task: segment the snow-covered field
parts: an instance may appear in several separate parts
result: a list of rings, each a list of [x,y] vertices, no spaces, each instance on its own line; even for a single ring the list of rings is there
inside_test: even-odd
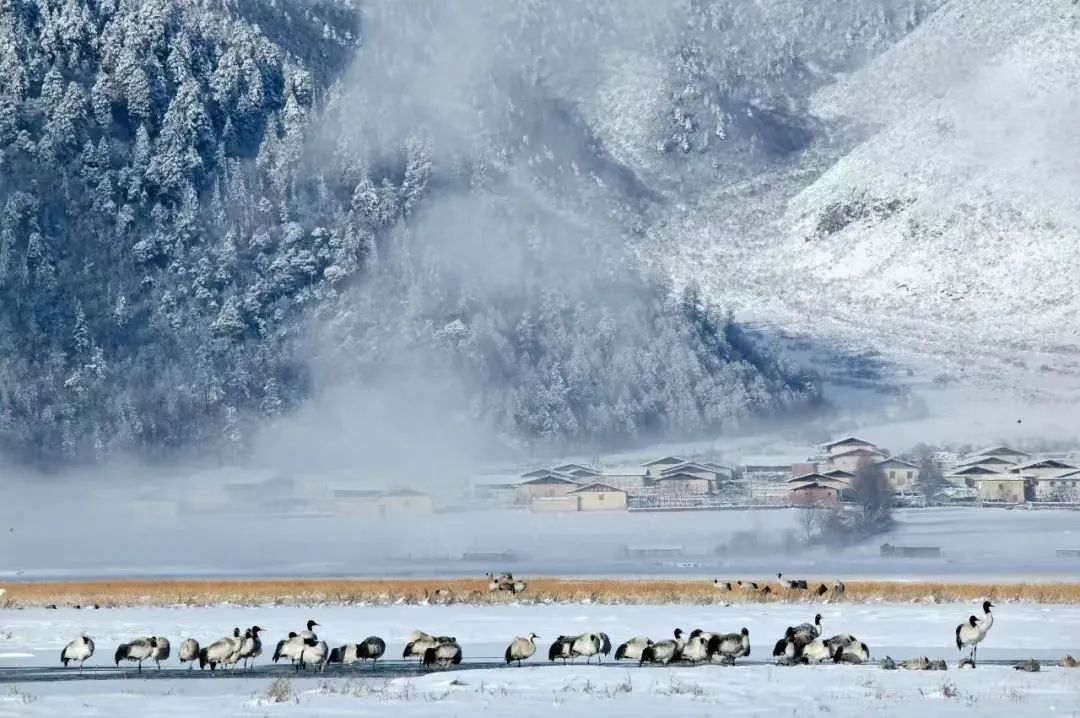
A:
[[[435,515],[403,525],[399,519],[301,518],[250,516],[186,517],[173,523],[163,520],[130,541],[128,516],[100,521],[77,541],[30,513],[6,517],[15,530],[5,536],[5,563],[0,569],[0,580],[177,576],[320,576],[396,577],[477,576],[492,570],[509,570],[524,576],[639,576],[756,578],[774,576],[777,571],[814,578],[931,578],[974,581],[986,579],[1074,579],[1080,562],[1056,557],[1055,549],[1080,548],[1080,512],[957,508],[898,510],[896,529],[844,550],[805,549],[796,510],[676,513],[536,514],[525,511],[480,511]],[[941,559],[880,559],[879,546],[883,543],[941,546]],[[625,546],[680,546],[682,556],[663,559],[625,556]],[[510,550],[518,556],[512,561],[464,561],[463,553]]]
[[[391,711],[408,715],[582,715],[644,715],[658,712],[707,715],[909,715],[914,710],[927,715],[1077,715],[1080,711],[1080,670],[1059,669],[1055,663],[1066,653],[1080,652],[1080,606],[999,605],[995,625],[980,651],[980,660],[1046,659],[1041,673],[1014,672],[1010,665],[983,663],[974,671],[957,671],[958,652],[952,643],[954,626],[977,608],[973,605],[833,605],[819,606],[742,605],[727,607],[564,605],[229,608],[0,611],[0,684],[0,716],[111,715],[152,710],[157,715],[366,715]],[[456,671],[420,672],[390,663],[376,675],[370,667],[291,679],[290,700],[276,705],[266,700],[271,683],[292,669],[271,667],[265,655],[253,673],[192,680],[174,673],[163,679],[139,679],[132,668],[121,674],[107,668],[116,644],[135,635],[160,634],[172,639],[174,652],[181,637],[193,636],[206,641],[255,622],[267,629],[268,643],[310,618],[320,621],[320,636],[334,645],[376,634],[388,640],[388,656],[399,657],[407,633],[415,628],[457,636],[467,661]],[[533,631],[542,636],[540,655],[554,635],[604,630],[615,644],[635,635],[666,638],[674,627],[732,631],[748,627],[753,649],[746,665],[666,667],[551,665],[537,656],[523,668],[469,668],[470,663],[498,661],[511,637]],[[812,619],[813,610],[821,610],[825,633],[852,632],[871,646],[873,665],[782,668],[767,664],[772,644],[786,626]],[[53,666],[63,644],[83,630],[98,643],[86,676],[57,681],[53,670],[27,668]],[[920,655],[947,658],[949,672],[881,671],[875,662],[886,654],[898,659]],[[175,671],[179,666],[174,654],[168,665]]]

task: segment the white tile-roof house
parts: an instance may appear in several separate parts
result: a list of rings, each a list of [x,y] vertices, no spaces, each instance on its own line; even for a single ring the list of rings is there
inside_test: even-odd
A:
[[[584,465],[573,463],[566,463],[552,468],[552,471],[568,475],[583,474],[588,474],[593,476],[597,476],[601,473],[593,468]]]
[[[876,463],[882,469],[890,486],[894,490],[908,489],[913,487],[918,483],[919,467],[912,463],[895,458],[889,458]]]
[[[1051,459],[1039,459],[1012,467],[1009,471],[1023,477],[1032,478],[1037,478],[1055,476],[1077,470],[1077,467],[1059,460]]]
[[[682,464],[687,463],[687,459],[673,456],[668,456],[648,462],[643,464],[648,474],[652,476],[659,476],[666,469]]]
[[[852,436],[824,444],[822,448],[829,456],[860,448],[876,450],[878,448],[873,443],[862,440]]]
[[[862,447],[859,447],[828,455],[827,469],[840,469],[845,471],[854,472],[863,461],[878,462],[888,457],[885,453],[877,449]]]

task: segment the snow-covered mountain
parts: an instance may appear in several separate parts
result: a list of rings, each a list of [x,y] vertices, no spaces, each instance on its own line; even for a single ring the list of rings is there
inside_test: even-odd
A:
[[[1078,30],[1076,3],[1008,0],[766,0],[419,2],[320,0],[316,2],[18,0],[0,23],[0,449],[42,464],[202,446],[230,455],[249,447],[267,424],[312,414],[340,416],[313,432],[352,446],[392,425],[383,407],[398,408],[409,441],[423,416],[434,436],[452,424],[512,446],[635,442],[729,434],[764,418],[805,416],[822,407],[814,367],[826,378],[825,400],[843,408],[901,394],[892,416],[914,416],[922,405],[895,385],[1021,389],[1020,396],[1070,396],[1076,388],[1076,251]],[[355,423],[357,405],[379,408],[370,421]],[[351,397],[329,410],[318,400]]]
[[[950,0],[875,58],[821,86],[808,100],[807,113],[828,130],[792,167],[774,167],[744,183],[726,186],[672,217],[656,234],[659,260],[682,282],[697,281],[708,287],[706,294],[734,306],[739,316],[801,336],[879,355],[899,369],[900,382],[996,394],[995,399],[1072,401],[1080,396],[1080,288],[1075,279],[1080,268],[1080,128],[1075,119],[1080,103],[1080,17],[1076,3],[1014,0]],[[1015,424],[1013,406],[1002,412]]]

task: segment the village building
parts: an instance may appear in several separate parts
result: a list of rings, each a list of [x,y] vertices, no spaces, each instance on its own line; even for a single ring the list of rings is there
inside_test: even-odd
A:
[[[628,495],[626,491],[601,482],[595,482],[574,490],[569,495],[577,497],[579,511],[627,510],[628,504]]]
[[[781,483],[792,476],[792,464],[765,464],[753,463],[742,466],[741,474],[744,481],[755,484]]]
[[[571,491],[580,487],[581,483],[569,477],[547,470],[545,474],[521,482],[517,488],[517,504],[528,504],[537,499],[543,499],[566,496]]]
[[[1015,465],[1023,464],[1031,459],[1031,455],[1021,451],[1005,446],[997,446],[981,450],[970,456],[969,459],[992,458],[990,457],[1001,459]]]
[[[660,477],[665,470],[678,465],[687,463],[686,459],[672,456],[668,456],[655,460],[643,464],[648,475],[654,477]]]
[[[892,491],[913,489],[918,484],[919,476],[919,467],[912,463],[895,458],[888,458],[876,464],[882,470]]]
[[[549,468],[540,468],[521,474],[520,478],[526,481],[534,479],[547,477],[552,475],[561,476],[566,476],[565,474],[561,474]]]
[[[840,452],[830,454],[827,458],[827,469],[831,470],[838,469],[850,472],[855,472],[861,463],[869,461],[876,463],[888,458],[884,452],[874,448],[859,447]]]
[[[817,481],[807,481],[794,486],[789,493],[789,501],[793,506],[806,507],[820,506],[825,507],[836,507],[840,500],[840,491],[834,486],[824,484]]]
[[[582,476],[590,476],[594,477],[599,476],[601,472],[593,468],[579,464],[571,463],[558,466],[552,468],[551,471],[557,473],[575,477]]]
[[[852,472],[839,469],[834,469],[822,472],[819,472],[821,476],[843,482],[850,486],[855,478],[855,474]]]
[[[616,488],[621,489],[630,493],[640,493],[645,487],[648,478],[646,474],[642,473],[605,473],[596,479]]]
[[[850,494],[851,488],[851,483],[843,478],[832,477],[819,473],[812,473],[788,479],[785,483],[789,491],[789,499],[794,503],[795,496],[791,492],[800,489],[808,484],[815,484],[819,486],[834,489],[837,493],[838,500],[844,499],[846,494]]]
[[[1034,498],[1039,501],[1058,502],[1075,502],[1080,501],[1080,471],[1074,471],[1063,475],[1055,476],[1037,477],[1030,482],[1034,484]]]
[[[1069,464],[1055,459],[1039,459],[1015,466],[1009,470],[1022,477],[1034,479],[1058,476],[1062,474],[1077,470],[1078,467]]]
[[[716,482],[718,478],[718,474],[716,470],[708,466],[694,462],[686,462],[662,470],[660,476],[664,477],[682,473],[690,474],[704,478],[712,482]]]
[[[977,456],[973,457],[969,457],[960,463],[958,468],[976,466],[1003,473],[1008,472],[1011,468],[1015,467],[1017,463],[1008,459],[997,456]]]
[[[714,462],[701,462],[702,465],[708,467],[714,471],[720,479],[726,477],[727,480],[734,480],[736,475],[735,468]]]
[[[827,457],[831,457],[846,453],[850,451],[862,449],[867,450],[878,451],[878,447],[872,443],[853,437],[849,437],[828,443],[822,447]]]
[[[578,497],[573,495],[560,495],[562,496],[539,497],[532,499],[529,503],[529,507],[532,512],[541,513],[564,512],[577,512],[579,505]]]
[[[676,494],[684,495],[688,494],[699,495],[711,493],[714,482],[707,478],[692,473],[678,472],[669,475],[656,477],[651,480],[658,493],[671,495]]]
[[[995,474],[991,475],[981,475],[971,480],[978,493],[978,497],[980,501],[1007,503],[1013,504],[1025,502],[1025,480],[1019,476],[1007,474]]]
[[[1007,478],[1012,475],[1007,472],[1003,472],[977,465],[959,467],[948,475],[944,477],[946,481],[955,485],[975,488],[975,480],[982,478],[990,478],[1003,476]]]

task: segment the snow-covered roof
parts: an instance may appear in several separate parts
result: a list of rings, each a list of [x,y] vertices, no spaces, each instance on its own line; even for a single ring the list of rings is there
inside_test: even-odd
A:
[[[1031,469],[1046,468],[1050,468],[1066,470],[1076,470],[1078,467],[1053,459],[1040,459],[1016,466],[1012,469],[1013,473]]]
[[[883,467],[888,465],[893,466],[900,466],[908,468],[916,469],[920,468],[917,465],[894,457],[891,457],[878,462],[877,465]]]
[[[827,450],[835,446],[846,444],[857,444],[863,446],[875,447],[875,445],[870,442],[865,441],[852,436],[824,444],[823,448]]]
[[[715,469],[709,466],[695,462],[685,462],[685,463],[673,466],[661,470],[661,474],[664,475],[681,471],[691,472],[695,471],[706,472],[714,474],[717,473]]]
[[[687,472],[677,472],[675,473],[662,475],[653,479],[654,482],[671,480],[694,480],[707,481],[711,480],[706,477]]]
[[[1009,455],[1030,456],[1030,454],[1004,446],[995,446],[980,451],[975,454],[977,456],[990,456]]]
[[[809,482],[797,485],[791,488],[791,491],[799,491],[811,488],[821,488],[830,489],[836,491],[841,491],[843,488],[818,481],[811,481]]]
[[[849,484],[841,479],[818,473],[811,473],[785,480],[785,483],[790,484],[796,488],[807,483],[814,483],[827,486],[841,490],[846,490],[850,488]]]
[[[1007,473],[997,471],[978,465],[971,465],[954,471],[951,475],[962,476],[993,475],[1007,478],[1011,475]]]
[[[573,463],[569,463],[558,466],[552,468],[553,471],[565,474],[570,474],[576,472],[585,472],[594,475],[599,475],[600,472],[595,469],[584,465]]]
[[[528,479],[555,474],[554,470],[547,468],[543,468],[541,469],[537,469],[521,474],[519,478]]]
[[[553,474],[542,476],[521,482],[520,486],[531,485],[554,484],[563,484],[580,485],[580,482],[569,477]]]
[[[594,482],[573,490],[569,493],[591,492],[612,491],[616,492],[627,493],[625,490],[602,482]]]
[[[644,463],[643,466],[664,465],[671,465],[687,463],[687,460],[682,458],[670,456],[665,457]]]
[[[1016,462],[996,456],[990,456],[974,455],[976,456],[969,457],[962,461],[960,465],[964,466],[976,464],[990,464],[1012,466],[1016,464]]]
[[[887,454],[877,449],[868,449],[859,447],[859,448],[853,449],[837,453],[830,456],[833,459],[848,456],[868,456],[875,455],[884,457]]]

